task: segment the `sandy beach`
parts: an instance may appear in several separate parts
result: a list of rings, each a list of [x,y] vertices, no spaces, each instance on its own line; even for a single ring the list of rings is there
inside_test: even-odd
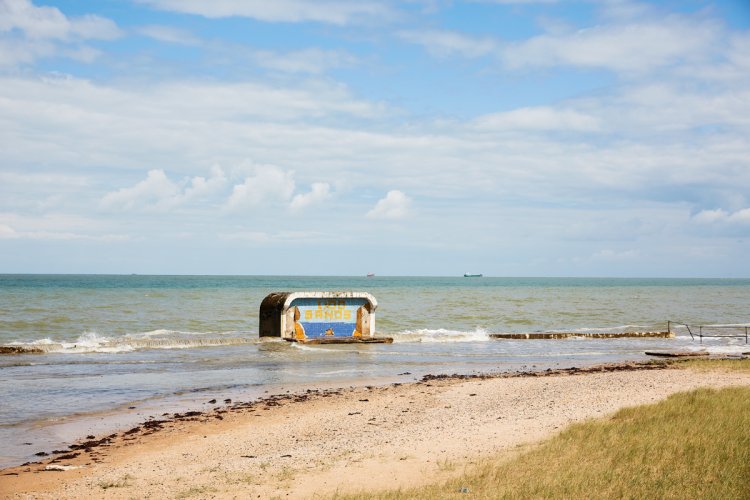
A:
[[[0,471],[0,492],[3,498],[300,498],[325,497],[336,492],[372,491],[431,483],[461,472],[465,466],[498,454],[510,457],[574,422],[606,416],[620,408],[655,402],[677,392],[702,387],[750,385],[750,374],[718,371],[702,372],[659,365],[629,364],[489,377],[429,377],[413,383],[323,390],[309,389],[302,393],[271,396],[255,402],[216,402],[210,411],[166,415],[108,436],[90,436],[64,450],[56,450],[42,461]]]

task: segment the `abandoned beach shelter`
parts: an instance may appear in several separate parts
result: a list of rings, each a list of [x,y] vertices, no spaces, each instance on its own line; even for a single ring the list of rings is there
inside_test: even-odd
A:
[[[309,343],[392,343],[392,338],[375,336],[375,311],[378,303],[371,294],[364,292],[318,292],[280,292],[268,294],[261,303],[259,314],[259,336],[264,337],[279,337],[289,341]]]

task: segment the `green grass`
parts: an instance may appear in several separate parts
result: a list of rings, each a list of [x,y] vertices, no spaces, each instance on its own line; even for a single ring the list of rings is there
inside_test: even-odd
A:
[[[688,359],[677,362],[677,366],[687,368],[706,371],[713,370],[722,370],[731,371],[750,372],[750,358],[743,358],[741,359]],[[748,352],[750,352],[750,347],[748,347]]]
[[[740,387],[718,390],[704,389],[676,394],[657,404],[625,409],[608,418],[573,425],[560,434],[530,451],[511,460],[504,459],[488,460],[466,473],[447,482],[418,489],[359,495],[344,498],[422,499],[443,498],[692,498],[726,499],[750,498],[750,388]]]

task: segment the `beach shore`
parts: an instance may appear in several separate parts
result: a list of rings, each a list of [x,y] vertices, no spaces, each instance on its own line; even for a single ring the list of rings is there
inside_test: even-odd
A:
[[[677,392],[699,388],[750,385],[750,374],[725,371],[696,371],[665,364],[628,364],[493,376],[432,376],[413,383],[306,391],[272,396],[253,402],[217,401],[210,411],[164,415],[108,436],[91,436],[40,461],[0,471],[0,495],[4,498],[295,498],[323,497],[339,492],[374,491],[432,483],[462,472],[465,467],[490,456],[505,455],[509,458],[575,422],[606,416],[621,408],[655,402]]]

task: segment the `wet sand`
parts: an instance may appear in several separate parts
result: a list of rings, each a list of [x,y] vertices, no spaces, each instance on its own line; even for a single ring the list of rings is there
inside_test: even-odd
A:
[[[311,389],[250,402],[211,401],[211,411],[168,414],[107,436],[90,436],[64,450],[52,450],[42,461],[0,471],[0,496],[6,498],[268,498],[272,497],[297,498],[324,497],[337,492],[373,491],[431,483],[461,472],[465,466],[487,457],[500,455],[510,457],[572,423],[608,415],[620,408],[658,401],[674,393],[701,387],[750,386],[750,374],[724,371],[701,372],[675,368],[667,364],[630,364],[494,376],[429,376],[418,382],[339,389]]]

